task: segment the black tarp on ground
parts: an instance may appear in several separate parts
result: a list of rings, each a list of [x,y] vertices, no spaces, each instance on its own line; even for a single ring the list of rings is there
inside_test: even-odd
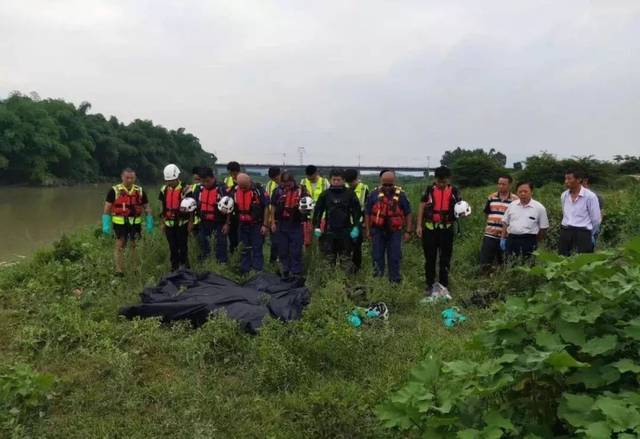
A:
[[[299,319],[303,308],[309,303],[309,291],[302,280],[283,281],[277,275],[264,273],[258,275],[242,285],[214,273],[197,274],[188,270],[180,270],[167,275],[154,287],[146,287],[141,295],[141,304],[121,308],[119,313],[130,319],[136,317],[162,317],[165,322],[188,319],[195,325],[202,325],[214,310],[224,309],[229,317],[240,322],[249,332],[255,332],[260,327],[265,316],[269,315],[285,321]]]

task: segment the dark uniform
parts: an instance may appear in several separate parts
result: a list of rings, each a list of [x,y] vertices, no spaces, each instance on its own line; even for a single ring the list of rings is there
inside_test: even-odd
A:
[[[422,243],[425,260],[425,274],[427,289],[430,290],[435,282],[436,274],[436,261],[439,260],[439,267],[438,280],[444,287],[448,286],[448,277],[453,247],[455,217],[454,212],[454,203],[463,200],[457,188],[448,185],[443,189],[434,185],[427,187],[420,201],[425,202],[424,223],[416,226],[423,227]]]
[[[396,186],[374,188],[367,201],[365,211],[370,220],[374,277],[383,277],[385,270],[385,256],[388,267],[389,281],[397,283],[401,281],[400,271],[402,232],[406,217],[411,214],[410,205],[405,193],[400,187]]]
[[[243,244],[241,260],[241,272],[246,273],[253,269],[257,271],[262,271],[264,267],[263,246],[264,238],[261,233],[261,229],[264,219],[265,210],[269,203],[268,197],[261,185],[256,184],[247,189],[243,189],[236,185],[231,193],[235,204],[234,212],[229,220],[233,223],[234,217],[238,224],[238,242]]]
[[[271,204],[274,211],[274,216],[276,223],[276,232],[272,239],[275,243],[278,250],[278,256],[282,269],[282,274],[287,277],[289,274],[296,275],[301,275],[303,271],[303,224],[307,219],[307,215],[300,212],[299,205],[301,198],[307,196],[306,190],[302,187],[296,186],[289,188],[282,185],[274,189],[271,199]]]
[[[223,233],[223,229],[226,219],[226,215],[222,214],[218,209],[218,203],[222,197],[226,195],[226,186],[216,184],[212,188],[208,188],[203,185],[199,185],[194,194],[197,201],[198,209],[196,217],[199,219],[198,240],[200,248],[200,256],[203,260],[211,254],[211,238],[215,233],[215,252],[216,260],[220,263],[225,263],[228,259],[227,237]]]
[[[344,187],[332,187],[320,194],[314,210],[313,219],[313,224],[316,229],[320,228],[322,218],[326,213],[326,230],[320,240],[320,249],[328,258],[331,263],[335,264],[338,258],[348,260],[352,249],[350,233],[353,227],[360,224],[361,216],[361,208],[358,200],[353,191]]]

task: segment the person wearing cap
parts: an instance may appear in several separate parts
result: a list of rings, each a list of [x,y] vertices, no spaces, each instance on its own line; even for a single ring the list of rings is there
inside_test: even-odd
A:
[[[494,263],[501,265],[504,261],[504,253],[500,247],[500,243],[503,228],[502,219],[509,205],[514,201],[518,200],[518,196],[511,192],[511,186],[513,179],[509,174],[498,176],[497,191],[489,195],[485,204],[484,211],[486,218],[486,222],[482,244],[480,252],[480,264],[483,270],[487,271]]]
[[[308,165],[305,169],[305,177],[301,180],[300,185],[305,187],[306,191],[316,204],[319,199],[320,195],[329,188],[330,184],[328,180],[320,175],[318,168],[314,165]],[[310,221],[304,222],[304,245],[308,246],[312,244],[313,226]],[[324,218],[321,224],[322,229],[324,226]]]
[[[410,204],[405,192],[395,184],[395,171],[386,171],[381,174],[380,185],[372,191],[367,200],[365,208],[365,223],[367,239],[372,239],[372,253],[374,277],[383,277],[385,270],[385,258],[387,263],[389,280],[393,283],[401,282],[400,265],[402,255],[401,251],[402,241],[408,241],[411,235],[412,224]]]
[[[561,202],[563,215],[559,240],[559,253],[564,256],[570,256],[573,252],[580,253],[590,253],[594,251],[596,238],[600,228],[601,220],[600,206],[596,194],[582,185],[582,172],[575,170],[567,170],[565,174],[565,185],[567,189],[561,195]]]
[[[537,248],[539,242],[543,240],[549,224],[546,208],[540,203],[532,198],[533,194],[533,184],[528,181],[520,181],[516,186],[517,200],[510,203],[502,218],[503,230],[500,245],[508,258],[518,257],[524,260],[530,259],[533,253]]]
[[[270,200],[273,194],[280,184],[281,170],[279,167],[270,167],[268,170],[268,174],[269,180],[266,185],[266,191]],[[273,234],[270,234],[270,263],[274,264],[278,259],[278,239],[275,239]],[[269,215],[271,215],[272,205],[269,208]]]
[[[422,197],[417,215],[416,235],[422,239],[422,243],[425,260],[425,275],[426,281],[425,296],[431,296],[436,279],[436,261],[439,263],[438,282],[445,287],[449,287],[449,277],[450,265],[453,249],[455,213],[455,204],[463,199],[459,190],[450,184],[451,170],[445,166],[440,166],[434,170],[435,181],[427,187]]]
[[[288,279],[292,276],[299,277],[303,275],[303,223],[307,218],[310,212],[301,210],[301,201],[308,196],[305,187],[296,184],[295,177],[286,170],[281,176],[280,184],[272,193],[269,211],[272,242],[277,243],[278,257],[281,267],[281,274],[283,279]]]
[[[240,164],[236,161],[230,161],[227,165],[228,176],[224,178],[224,183],[228,192],[233,191],[237,184],[237,177],[241,170]],[[238,222],[236,215],[232,215],[230,224],[229,225],[228,239],[229,243],[229,252],[233,253],[238,246]]]
[[[240,172],[237,176],[237,185],[229,192],[234,201],[234,209],[233,214],[228,216],[223,232],[231,233],[230,226],[233,216],[238,223],[238,239],[242,246],[240,270],[243,275],[253,270],[262,271],[264,267],[263,247],[264,237],[268,232],[269,218],[266,214],[269,203],[269,199],[264,188],[259,184],[254,184],[250,176]]]
[[[360,204],[362,211],[364,211],[366,203],[368,199],[370,191],[368,185],[362,182],[359,178],[359,172],[355,169],[351,168],[344,171],[345,180],[347,185],[354,193]],[[360,271],[362,264],[362,247],[365,233],[364,226],[364,215],[362,215],[362,220],[359,226],[360,232],[358,238],[353,241],[352,256],[352,260],[355,271]]]
[[[162,207],[162,214],[161,228],[165,235],[169,246],[171,267],[173,271],[183,268],[189,268],[188,253],[188,238],[189,232],[192,226],[192,215],[184,213],[181,209],[181,205],[182,201],[190,192],[189,188],[183,185],[179,178],[180,172],[179,168],[174,164],[170,164],[165,167],[163,172],[165,182],[160,191],[158,198]]]

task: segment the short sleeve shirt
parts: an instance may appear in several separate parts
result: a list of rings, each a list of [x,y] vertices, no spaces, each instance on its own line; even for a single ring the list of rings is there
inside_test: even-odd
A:
[[[529,234],[538,234],[540,230],[548,229],[549,225],[547,213],[545,207],[540,203],[535,200],[531,199],[527,205],[523,205],[520,200],[510,203],[503,217],[502,221],[507,227],[508,234],[518,235]]]

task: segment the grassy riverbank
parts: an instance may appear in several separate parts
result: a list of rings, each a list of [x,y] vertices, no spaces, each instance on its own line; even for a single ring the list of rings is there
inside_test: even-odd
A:
[[[445,329],[438,314],[442,306],[418,306],[424,285],[422,251],[417,240],[404,246],[403,281],[399,287],[371,277],[370,258],[366,257],[366,270],[351,279],[324,264],[313,249],[307,256],[312,301],[300,321],[284,324],[271,320],[256,337],[240,332],[234,323],[219,315],[197,331],[183,324],[164,326],[155,320],[127,321],[116,316],[119,306],[136,302],[144,284],[154,283],[168,269],[166,241],[158,232],[142,240],[136,260],[130,260],[132,268],[124,279],[115,279],[112,274],[112,242],[87,229],[59,242],[53,249],[41,250],[31,260],[0,270],[0,374],[18,384],[3,393],[0,403],[14,411],[0,411],[1,435],[44,437],[291,437],[392,437],[392,432],[383,429],[372,408],[405,382],[408,371],[431,351],[447,360],[468,358],[465,343],[491,314],[491,310],[463,309],[469,320],[455,329]],[[451,287],[456,301],[480,290],[507,293],[526,290],[531,280],[516,270],[504,270],[486,278],[479,275],[477,261],[483,222],[481,210],[490,187],[463,192],[475,211],[464,223],[455,245]],[[640,194],[638,184],[621,189],[604,191],[608,226],[603,231],[602,247],[613,246],[640,232],[640,212],[634,204]],[[347,293],[356,285],[369,289],[369,301],[385,301],[390,309],[390,322],[356,329],[347,325],[345,316],[354,304]],[[548,245],[554,246],[559,225],[559,185],[548,185],[533,195],[548,207],[552,225]],[[236,270],[210,262],[193,267],[197,270],[213,270],[238,279]],[[408,189],[415,206],[421,187],[412,184]],[[55,379],[49,387],[46,373]]]

